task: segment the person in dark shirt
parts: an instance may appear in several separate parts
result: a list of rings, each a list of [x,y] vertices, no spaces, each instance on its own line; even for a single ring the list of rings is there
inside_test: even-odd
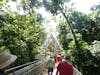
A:
[[[67,61],[70,59],[70,55],[66,55],[65,58],[66,59],[62,62],[58,64],[57,68],[56,75],[58,75],[59,72],[59,75],[73,75],[73,68],[72,64],[71,64]]]

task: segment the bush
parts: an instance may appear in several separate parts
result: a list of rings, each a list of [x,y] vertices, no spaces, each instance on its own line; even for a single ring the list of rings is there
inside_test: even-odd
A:
[[[76,66],[83,74],[84,75],[99,75],[100,73],[100,62],[99,64],[100,60],[100,56],[95,56],[97,55],[94,56],[91,52],[91,50],[89,50],[89,45],[80,38],[80,40],[78,37],[77,41],[78,39],[78,47],[76,51],[75,49],[75,45],[73,41],[70,42],[69,46],[69,50],[71,50],[70,54],[71,53],[73,57],[73,59],[71,61],[75,67]],[[91,49],[93,49],[92,47]]]
[[[6,49],[6,46],[0,46],[0,51],[2,51]]]

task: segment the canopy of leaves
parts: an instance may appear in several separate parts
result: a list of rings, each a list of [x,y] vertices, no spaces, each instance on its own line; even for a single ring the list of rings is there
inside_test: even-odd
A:
[[[97,5],[93,5],[95,6],[91,7],[92,12],[93,11],[90,15],[91,18],[95,21],[98,26],[100,26],[100,3]]]
[[[5,45],[6,49],[9,49],[12,53],[17,55],[18,57],[17,62],[16,60],[16,65],[19,65],[29,61],[33,61],[34,59],[34,53],[32,53],[32,51],[34,52],[34,48],[36,51],[36,48],[42,44],[45,38],[45,35],[43,25],[38,22],[37,21],[35,13],[32,13],[30,17],[30,15],[22,15],[14,14],[13,16],[7,15],[3,15],[5,16],[0,15],[0,39],[4,41],[1,42],[3,43],[0,47],[0,51],[1,49],[3,50]]]
[[[44,6],[45,7],[47,11],[49,11],[53,14],[57,14],[57,13],[60,9],[60,8],[65,2],[69,2],[71,0],[53,0],[47,1],[49,0],[43,0]]]

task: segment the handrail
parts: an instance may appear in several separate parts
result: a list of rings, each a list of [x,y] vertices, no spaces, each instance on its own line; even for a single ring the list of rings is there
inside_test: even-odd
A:
[[[39,71],[39,67],[41,67],[42,69],[41,71],[44,69],[43,67],[40,66],[43,66],[44,65],[44,63],[40,63],[40,64],[37,63],[37,65],[34,68],[32,67],[28,69],[27,71],[23,72],[23,75],[26,75],[27,74],[27,71],[30,71],[31,72],[31,71],[39,72],[36,70],[38,68]],[[39,75],[41,74],[38,73]],[[37,75],[37,73],[36,74]],[[34,75],[32,74],[32,75]],[[36,71],[35,70],[36,70]],[[30,74],[29,74],[30,75]]]
[[[43,59],[34,61],[32,62],[28,62],[30,63],[25,64],[12,68],[9,69],[5,71],[6,75],[44,75],[44,74],[46,71],[46,65],[47,61],[44,57]]]
[[[32,62],[31,62],[18,66],[8,69],[5,71],[6,74],[11,71],[14,71],[27,66],[35,63],[39,61],[40,60],[36,60]]]

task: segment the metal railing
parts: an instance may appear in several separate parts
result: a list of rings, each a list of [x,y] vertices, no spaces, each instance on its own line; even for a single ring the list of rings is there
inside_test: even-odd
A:
[[[9,69],[5,71],[6,75],[44,75],[44,74],[46,71],[46,61],[47,63],[46,59],[41,59],[43,60],[39,60],[25,64],[15,67]]]

